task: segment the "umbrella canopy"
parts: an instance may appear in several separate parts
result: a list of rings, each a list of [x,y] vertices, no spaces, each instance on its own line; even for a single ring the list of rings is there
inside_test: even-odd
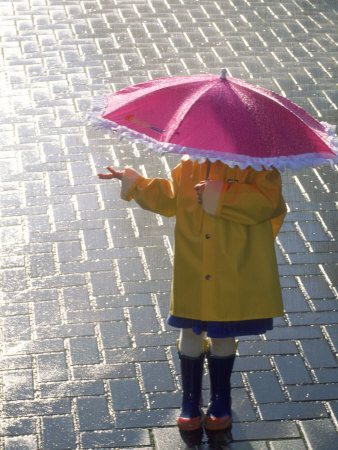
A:
[[[226,76],[224,69],[221,77],[210,75],[196,75],[161,78],[131,86],[105,96],[104,104],[96,105],[90,118],[93,124],[116,131],[122,136],[134,141],[146,143],[154,151],[188,154],[191,159],[203,162],[207,159],[212,162],[219,160],[232,167],[236,165],[243,169],[250,166],[257,170],[272,167],[283,169],[287,167],[295,169],[303,167],[337,162],[338,140],[334,133],[335,127],[325,123],[320,123],[301,108],[285,98],[269,90],[249,84],[242,80]]]

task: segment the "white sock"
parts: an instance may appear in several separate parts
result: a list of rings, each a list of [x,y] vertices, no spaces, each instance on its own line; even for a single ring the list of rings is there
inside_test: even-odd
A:
[[[200,335],[193,332],[193,329],[183,328],[182,327],[180,335],[180,351],[183,355],[191,357],[199,357],[203,351],[204,347],[204,342],[206,338],[206,332],[202,332]],[[210,347],[209,347],[211,355],[220,357],[224,357],[232,355],[235,353],[235,348],[236,346],[234,337],[229,337],[225,338],[210,338]]]
[[[182,355],[196,358],[200,356],[203,352],[204,343],[206,335],[205,331],[199,335],[194,333],[192,329],[182,328],[180,336],[180,351]]]
[[[210,354],[214,356],[223,357],[229,356],[234,354],[235,352],[235,338],[231,337],[226,337],[228,338],[210,338]]]

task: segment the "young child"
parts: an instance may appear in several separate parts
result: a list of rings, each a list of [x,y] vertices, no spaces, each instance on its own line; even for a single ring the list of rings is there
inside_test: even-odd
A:
[[[283,315],[282,301],[274,245],[274,240],[284,220],[286,208],[281,189],[281,177],[276,169],[256,171],[249,167],[243,170],[236,166],[232,168],[220,162],[201,164],[184,157],[179,165],[172,170],[172,180],[157,178],[147,180],[130,167],[120,172],[108,167],[109,174],[98,174],[100,179],[118,179],[122,181],[121,196],[126,201],[133,199],[143,208],[167,216],[176,216],[174,261],[171,299],[168,323],[181,329],[179,344],[183,392],[182,409],[177,424],[180,430],[198,430],[203,424],[207,430],[230,430],[232,422],[231,416],[230,379],[235,357],[235,337],[242,335],[257,335],[272,329],[272,318]],[[211,395],[205,419],[200,407],[204,353],[207,353]],[[210,169],[209,176],[206,175],[208,164]],[[208,344],[206,352],[206,336]]]

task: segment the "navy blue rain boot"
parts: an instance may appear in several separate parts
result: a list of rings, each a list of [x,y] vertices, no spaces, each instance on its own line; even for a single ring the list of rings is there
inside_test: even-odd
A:
[[[191,357],[180,354],[181,370],[183,393],[182,407],[180,416],[177,420],[177,425],[181,431],[193,431],[202,428],[203,420],[203,413],[200,407],[202,383],[202,378],[204,362],[204,354],[196,358]]]
[[[231,430],[232,423],[231,412],[231,388],[230,379],[234,363],[235,355],[231,355],[226,357],[218,357],[210,354],[207,356],[209,369],[210,383],[210,400],[205,420],[205,429],[210,431],[225,430]]]

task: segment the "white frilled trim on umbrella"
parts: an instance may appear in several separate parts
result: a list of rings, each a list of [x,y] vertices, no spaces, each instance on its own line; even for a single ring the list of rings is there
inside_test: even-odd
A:
[[[338,162],[338,138],[335,133],[336,127],[325,122],[321,122],[325,129],[330,147],[335,154],[325,153],[316,154],[314,153],[306,153],[299,155],[260,158],[243,155],[238,155],[225,152],[221,154],[217,151],[207,150],[192,148],[170,143],[160,142],[144,134],[132,130],[102,117],[106,100],[106,95],[102,95],[94,100],[93,110],[88,117],[87,122],[97,128],[107,129],[115,132],[121,140],[126,139],[132,142],[144,144],[146,150],[162,154],[171,153],[181,155],[188,155],[191,160],[203,163],[207,160],[213,162],[220,161],[231,167],[238,166],[241,170],[249,166],[258,171],[274,167],[282,171],[286,168],[295,169],[300,169],[306,167],[315,167],[326,164],[332,166]]]

